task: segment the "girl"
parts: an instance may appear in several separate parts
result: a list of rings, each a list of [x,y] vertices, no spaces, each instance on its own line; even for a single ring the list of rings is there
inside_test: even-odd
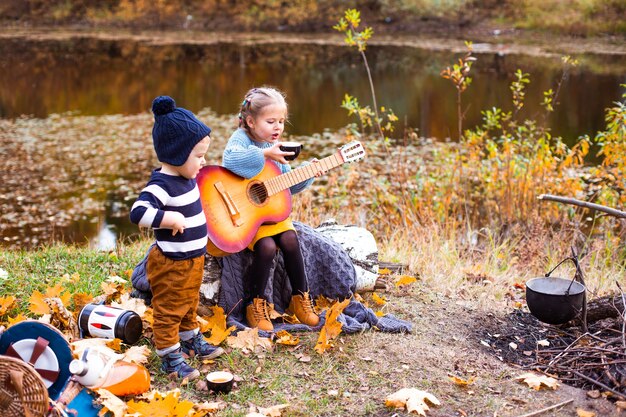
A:
[[[283,174],[292,170],[284,158],[295,153],[280,150],[280,142],[287,116],[287,105],[283,94],[276,89],[264,87],[251,89],[247,92],[241,105],[239,117],[239,127],[231,136],[224,151],[222,165],[237,175],[249,179],[259,174],[263,169],[267,158],[277,164]],[[292,297],[288,308],[301,323],[315,327],[319,322],[319,318],[314,312],[307,285],[303,258],[300,249],[297,235],[290,218],[276,224],[262,225],[249,246],[254,252],[253,262],[250,269],[250,277],[253,284],[252,298],[246,308],[246,318],[250,326],[266,331],[273,331],[273,326],[269,317],[269,304],[264,295],[275,256],[279,248],[282,252],[286,271],[292,288]],[[293,195],[307,188],[312,182],[312,178],[290,187],[290,191]]]

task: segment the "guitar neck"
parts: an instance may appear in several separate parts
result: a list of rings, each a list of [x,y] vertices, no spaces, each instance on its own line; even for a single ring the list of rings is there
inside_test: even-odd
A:
[[[265,185],[269,196],[274,195],[297,184],[314,177],[318,173],[328,171],[345,163],[339,151],[334,154],[310,164],[295,169],[289,172],[269,179],[263,182]]]

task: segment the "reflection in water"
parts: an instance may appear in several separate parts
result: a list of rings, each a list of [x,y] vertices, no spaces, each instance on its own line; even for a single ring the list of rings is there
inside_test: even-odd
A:
[[[105,222],[102,222],[100,229],[95,237],[91,241],[91,246],[99,250],[108,251],[115,250],[116,246],[116,241],[117,235],[113,232],[114,226],[110,225]]]
[[[252,86],[267,84],[275,85],[287,93],[290,105],[291,134],[308,134],[341,127],[351,121],[339,106],[345,93],[358,97],[362,105],[369,103],[369,84],[358,53],[346,47],[292,44],[241,45],[237,44],[193,45],[189,44],[155,45],[130,41],[110,41],[85,38],[63,41],[47,41],[1,40],[0,117],[13,117],[28,113],[42,118],[51,113],[78,111],[84,114],[133,114],[148,111],[153,97],[160,94],[170,94],[180,103],[194,111],[208,106],[220,114],[235,114],[240,97]],[[380,104],[391,108],[409,127],[417,127],[421,136],[447,137],[456,130],[456,91],[450,82],[439,77],[441,69],[455,62],[459,55],[407,47],[385,46],[370,46],[367,51]],[[574,70],[561,89],[559,104],[548,122],[556,133],[571,142],[582,134],[592,134],[604,127],[604,109],[620,98],[620,86],[626,66],[626,57],[579,57],[584,64]],[[542,114],[543,91],[555,87],[561,76],[561,59],[494,54],[481,54],[472,70],[473,83],[463,96],[466,113],[465,127],[480,123],[482,110],[494,107],[511,108],[510,82],[519,67],[531,77],[523,116],[532,117]]]
[[[153,97],[162,94],[171,95],[182,105],[194,111],[209,107],[220,114],[236,114],[240,98],[250,87],[269,83],[287,92],[290,107],[290,124],[287,129],[291,134],[309,134],[342,127],[351,121],[340,104],[346,92],[357,97],[363,106],[369,103],[370,92],[366,74],[359,55],[349,48],[326,45],[278,44],[248,45],[225,43],[212,45],[184,44],[155,45],[131,41],[112,41],[85,38],[61,41],[0,40],[0,117],[13,118],[25,114],[44,117],[52,113],[75,111],[88,115],[148,113]],[[439,76],[441,69],[455,62],[459,55],[407,47],[371,46],[367,51],[380,104],[393,109],[400,119],[397,131],[401,132],[404,124],[417,129],[420,136],[443,138],[456,136],[456,92],[451,83]],[[570,144],[580,135],[593,133],[604,128],[604,110],[621,97],[620,84],[626,71],[626,56],[585,56],[563,84],[555,112],[546,122]],[[518,67],[530,75],[531,83],[527,88],[525,105],[521,117],[543,118],[543,110],[540,105],[545,89],[555,89],[561,75],[560,59],[493,54],[481,54],[472,69],[472,84],[463,96],[463,109],[466,113],[465,128],[481,122],[481,110],[502,107],[505,111],[511,108],[510,83]],[[121,197],[114,189],[102,190],[107,196],[101,211],[73,224],[72,227],[52,230],[52,239],[86,244],[92,236],[94,246],[107,250],[115,249],[115,241],[135,237],[139,232],[119,207]],[[37,229],[50,228],[50,224],[37,224],[29,229],[32,235],[23,237],[24,228],[19,225],[4,231],[5,244],[14,246],[19,235],[24,247],[45,243],[38,240]]]

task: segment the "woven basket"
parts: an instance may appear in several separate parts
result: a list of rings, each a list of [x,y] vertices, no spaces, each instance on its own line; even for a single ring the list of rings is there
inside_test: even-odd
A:
[[[35,417],[46,416],[49,405],[48,392],[44,382],[40,375],[27,363],[11,357],[0,355],[0,416],[5,417]]]

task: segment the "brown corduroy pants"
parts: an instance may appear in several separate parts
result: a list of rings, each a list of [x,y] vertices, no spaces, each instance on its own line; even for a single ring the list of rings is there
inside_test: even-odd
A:
[[[204,256],[194,258],[186,260],[173,260],[165,256],[158,247],[154,246],[149,253],[147,263],[147,275],[153,296],[152,301],[154,322],[153,327],[153,339],[157,349],[165,349],[179,343],[179,332],[196,329],[199,325],[196,318],[199,299],[199,291],[203,276]]]

